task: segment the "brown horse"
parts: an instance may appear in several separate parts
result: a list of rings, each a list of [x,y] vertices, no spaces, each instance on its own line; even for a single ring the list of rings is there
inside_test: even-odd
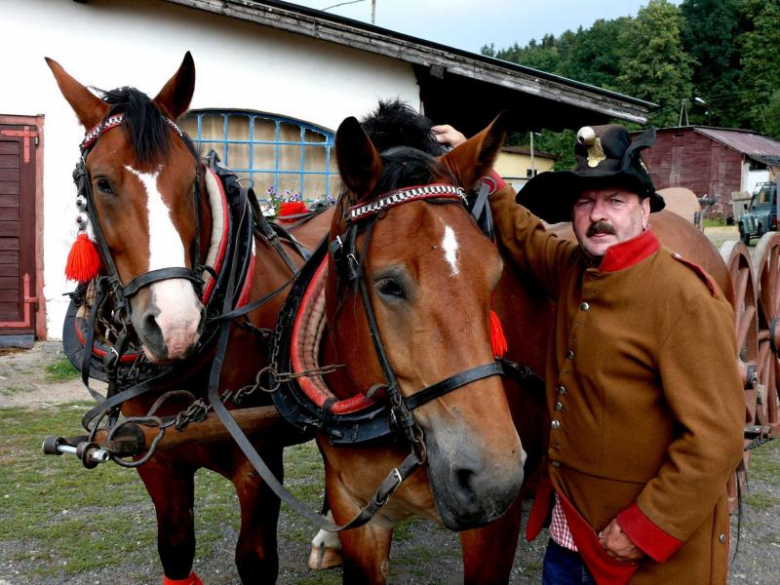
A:
[[[496,248],[485,236],[457,196],[454,187],[471,185],[491,166],[505,135],[498,122],[439,160],[415,149],[395,148],[380,155],[355,119],[346,119],[335,137],[339,169],[346,191],[338,201],[329,237],[330,249],[321,291],[327,328],[321,353],[321,363],[347,365],[327,376],[332,412],[346,404],[391,400],[393,390],[399,391],[401,401],[419,401],[412,414],[426,465],[412,473],[369,524],[340,533],[344,554],[344,581],[350,583],[384,583],[388,573],[388,558],[394,523],[412,514],[440,520],[449,529],[464,531],[464,550],[471,548],[470,530],[492,522],[511,506],[522,483],[524,455],[507,404],[499,376],[481,377],[427,402],[418,400],[434,384],[494,361],[490,333],[490,296],[503,268]],[[335,521],[343,525],[374,497],[375,487],[410,454],[410,442],[401,432],[359,444],[333,444],[332,436],[321,433],[317,439],[326,463],[326,490]],[[495,568],[486,564],[493,542],[472,540],[479,550],[467,550],[467,581],[477,583],[493,582]],[[378,391],[363,395],[369,387]]]
[[[464,562],[464,582],[469,583],[508,583],[519,536],[522,501],[533,497],[541,470],[549,425],[543,380],[547,343],[554,317],[554,304],[532,278],[515,269],[510,259],[506,259],[500,279],[492,294],[492,304],[503,325],[508,347],[504,358],[522,367],[516,369],[506,368],[503,384],[513,420],[527,456],[524,481],[520,495],[501,517],[485,526],[460,532]],[[411,506],[402,507],[401,511],[383,517],[381,525],[373,523],[361,532],[341,533],[346,565],[345,576],[356,575],[355,581],[382,583],[388,567],[388,554],[394,521],[410,512]],[[665,246],[702,265],[730,299],[733,295],[730,275],[718,252],[708,239],[689,222],[669,211],[651,215],[651,225]],[[378,455],[372,449],[350,454],[322,443],[321,446],[333,468],[328,473],[329,489],[345,491],[349,513],[355,509],[348,502],[367,497],[364,491],[356,491],[354,484],[344,485],[343,474],[349,463],[347,456],[358,456],[363,469],[372,469]],[[560,238],[575,239],[569,223],[549,226]],[[439,147],[427,140],[410,145],[440,156]],[[444,281],[437,292],[448,309],[454,310],[446,300],[452,283]],[[441,360],[446,352],[442,351],[428,359]],[[396,124],[403,124],[405,115],[393,119]],[[459,348],[465,344],[456,339],[451,347]],[[332,494],[331,503],[344,506]],[[410,120],[411,125],[419,125],[426,121]],[[408,238],[420,237],[422,230],[417,231]],[[343,520],[350,514],[342,512],[337,518]],[[397,132],[408,140],[409,133]],[[418,507],[413,512],[425,515]],[[405,238],[397,236],[395,242]],[[535,374],[529,376],[527,368]]]
[[[231,266],[217,266],[225,252],[228,218],[222,214],[225,196],[187,138],[179,132],[173,121],[187,110],[194,90],[195,68],[189,52],[178,70],[153,100],[132,87],[108,92],[100,100],[54,61],[47,60],[62,93],[89,134],[84,144],[87,189],[91,187],[92,228],[104,238],[103,264],[114,264],[113,285],[128,298],[126,326],[139,363],[147,361],[150,368],[186,365],[186,370],[174,385],[202,397],[214,350],[202,339],[213,316],[206,312],[206,296],[219,288],[218,276]],[[200,582],[191,570],[195,549],[193,506],[193,474],[201,467],[222,474],[234,484],[241,508],[241,524],[235,559],[243,583],[275,583],[278,567],[276,531],[280,500],[271,494],[232,440],[207,443],[191,442],[182,447],[157,452],[137,469],[157,511],[158,549],[166,579]],[[219,384],[221,392],[251,386],[259,369],[266,364],[267,340],[256,332],[273,330],[292,270],[264,237],[256,235],[245,282],[237,288],[235,296],[247,304],[277,289],[284,290],[248,315],[251,327],[233,326]],[[291,433],[256,434],[252,442],[274,472],[281,477],[282,449]],[[166,388],[154,388],[121,404],[123,416],[145,416]],[[305,245],[313,245],[327,230],[331,213],[326,213],[301,227],[297,235]],[[158,409],[157,416],[176,415],[192,401],[175,396]],[[241,407],[269,404],[260,391],[241,401]],[[288,242],[283,242],[284,253],[297,265],[303,261]]]

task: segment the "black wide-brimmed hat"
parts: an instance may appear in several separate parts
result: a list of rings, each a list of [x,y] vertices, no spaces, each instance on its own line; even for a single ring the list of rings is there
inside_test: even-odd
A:
[[[628,130],[620,125],[613,124],[580,128],[575,147],[576,167],[573,171],[543,172],[532,179],[519,191],[516,201],[549,223],[570,221],[573,204],[584,190],[612,187],[621,187],[636,193],[642,198],[649,197],[651,213],[665,208],[664,198],[656,192],[651,178],[640,156],[640,151],[653,145],[657,130],[653,127],[640,135],[632,142]]]

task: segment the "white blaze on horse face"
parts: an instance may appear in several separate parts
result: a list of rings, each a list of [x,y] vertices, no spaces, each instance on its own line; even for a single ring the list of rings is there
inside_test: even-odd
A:
[[[159,281],[150,285],[154,303],[159,311],[156,317],[156,321],[165,341],[168,359],[176,359],[184,356],[189,348],[198,340],[202,306],[190,281],[178,278]],[[186,252],[180,236],[173,222],[170,210],[164,200],[158,186],[158,179],[163,169],[159,166],[155,173],[142,173],[127,165],[125,168],[136,176],[144,186],[147,196],[148,227],[149,239],[149,271],[171,267],[185,267]]]
[[[451,275],[455,276],[460,273],[457,262],[459,245],[454,230],[449,226],[445,226],[444,235],[442,242],[442,248],[444,251],[446,261],[451,265]]]

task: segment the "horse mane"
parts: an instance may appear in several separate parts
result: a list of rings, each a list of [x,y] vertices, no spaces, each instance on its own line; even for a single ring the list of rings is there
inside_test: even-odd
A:
[[[111,106],[108,116],[123,112],[125,117],[123,127],[133,148],[136,159],[142,165],[156,163],[169,152],[169,127],[165,119],[164,115],[148,95],[133,87],[123,87],[108,91],[101,90],[102,99]],[[194,145],[189,138],[183,135],[184,142],[188,149],[194,157],[198,159],[198,154]]]
[[[449,172],[436,158],[444,153],[444,148],[436,141],[431,132],[432,122],[428,119],[400,100],[379,101],[377,109],[361,120],[361,125],[381,155],[384,169],[374,190],[374,197],[396,189],[412,186],[429,184],[438,177],[449,176]]]
[[[370,137],[379,152],[383,152],[392,148],[400,146],[412,147],[434,156],[441,156],[445,151],[444,147],[433,137],[431,130],[433,125],[432,121],[399,99],[384,101],[380,100],[376,109],[360,121],[362,127]]]

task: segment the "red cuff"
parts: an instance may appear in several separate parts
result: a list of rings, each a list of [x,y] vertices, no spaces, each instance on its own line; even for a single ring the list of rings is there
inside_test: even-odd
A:
[[[645,553],[657,562],[664,562],[682,546],[683,541],[674,538],[650,520],[635,503],[617,516],[618,523],[625,534]]]
[[[493,169],[491,169],[490,172],[481,179],[483,182],[487,183],[490,188],[489,194],[491,195],[496,192],[502,189],[507,185],[503,178]]]

